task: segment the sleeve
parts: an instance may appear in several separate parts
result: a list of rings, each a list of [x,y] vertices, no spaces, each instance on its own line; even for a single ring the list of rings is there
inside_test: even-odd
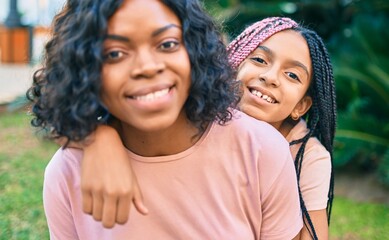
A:
[[[68,182],[66,177],[70,170],[70,168],[65,165],[69,162],[64,155],[64,150],[59,149],[48,164],[45,170],[43,189],[43,203],[50,234],[50,239],[55,240],[57,239],[62,240],[74,240],[78,238],[72,215],[68,189]]]
[[[300,231],[303,225],[297,184],[297,180],[294,166],[287,142],[283,139],[274,141],[268,140],[266,145],[264,145],[262,157],[262,167],[266,167],[261,172],[261,194],[262,214],[261,239],[267,239],[282,240],[294,238]]]
[[[304,156],[300,178],[300,186],[302,194],[307,210],[311,211],[316,210],[321,210],[327,208],[328,195],[331,173],[331,161],[329,152],[318,142],[306,150]]]

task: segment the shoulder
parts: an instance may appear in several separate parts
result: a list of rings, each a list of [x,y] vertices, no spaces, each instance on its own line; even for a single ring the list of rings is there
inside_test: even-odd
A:
[[[271,156],[275,157],[279,156],[290,155],[289,144],[279,131],[269,124],[263,121],[258,120],[243,113],[239,111],[234,112],[234,117],[231,123],[231,135],[236,138],[241,142],[260,152],[262,156],[271,157]]]
[[[314,164],[316,165],[320,165],[320,167],[316,167],[323,171],[327,171],[330,172],[331,170],[331,155],[316,137],[312,137],[308,140],[304,153],[304,157],[303,164],[307,167]]]
[[[77,239],[77,233],[75,224],[75,220],[82,211],[79,211],[81,203],[80,196],[81,192],[79,187],[80,181],[80,164],[82,157],[82,151],[80,150],[69,148],[65,149],[59,148],[46,167],[43,188],[43,204],[48,225],[51,239]]]
[[[267,123],[251,117],[239,111],[234,111],[234,116],[227,126],[220,126],[218,131],[220,132],[220,139],[229,139],[227,143],[231,150],[237,152],[244,152],[244,156],[243,161],[257,169],[259,176],[263,185],[262,192],[267,192],[271,187],[284,172],[288,171],[291,175],[295,175],[293,162],[289,148],[289,144],[283,136],[274,127]]]
[[[288,145],[286,139],[272,126],[264,121],[258,120],[244,113],[237,110],[234,110],[232,119],[227,126],[233,134],[240,138],[248,138],[259,141],[265,145],[271,145],[276,142],[282,145]]]
[[[308,211],[325,209],[327,205],[329,187],[330,183],[331,175],[332,168],[331,157],[330,153],[325,149],[318,139],[314,138],[310,138],[307,143],[307,145],[304,153],[302,167],[300,177],[300,187],[305,204]]]
[[[65,148],[67,149],[59,148],[46,167],[45,172],[45,183],[51,182],[57,180],[61,178],[65,178],[74,177],[74,175],[78,175],[81,167],[82,151],[78,149],[70,148]]]

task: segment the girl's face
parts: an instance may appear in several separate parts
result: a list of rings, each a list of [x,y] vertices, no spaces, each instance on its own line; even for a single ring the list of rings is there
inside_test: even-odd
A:
[[[102,70],[102,91],[101,96],[103,101],[110,113],[131,127],[144,132],[162,130],[173,125],[179,119],[185,119],[183,107],[188,95],[191,81],[190,76],[191,68],[188,54],[184,45],[180,20],[170,9],[157,0],[125,0],[122,5],[108,21],[108,33],[104,45],[103,53],[105,60]]]
[[[281,123],[289,116],[300,118],[311,107],[311,98],[305,95],[309,86],[312,73],[311,61],[308,46],[305,39],[298,32],[291,30],[284,30],[272,36],[265,41],[239,66],[237,79],[243,81],[243,95],[240,104],[240,109],[247,114],[257,119],[265,121],[280,129]]]

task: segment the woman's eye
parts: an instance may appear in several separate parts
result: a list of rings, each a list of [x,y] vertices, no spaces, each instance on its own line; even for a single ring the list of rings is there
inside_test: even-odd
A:
[[[296,80],[299,81],[300,81],[299,77],[295,74],[291,72],[287,72],[286,74],[291,78]]]
[[[259,57],[252,57],[251,59],[256,62],[263,64],[266,64],[266,61],[263,59]]]
[[[104,56],[104,60],[110,61],[114,61],[120,59],[122,56],[123,58],[124,53],[120,51],[111,51],[107,53]]]
[[[174,50],[178,47],[179,43],[176,41],[166,41],[168,42],[163,42],[159,47],[160,49],[165,51],[167,50],[169,51],[170,49],[170,51]]]

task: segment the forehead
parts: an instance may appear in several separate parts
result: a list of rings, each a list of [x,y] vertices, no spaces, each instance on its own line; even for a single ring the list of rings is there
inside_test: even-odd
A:
[[[170,24],[174,24],[180,26],[180,20],[171,9],[170,9],[159,0],[124,0],[122,4],[119,8],[108,21],[108,32],[119,32],[123,33],[127,32],[132,33],[137,32],[138,34],[142,34],[139,32],[153,28],[158,28]]]
[[[265,46],[271,50],[275,53],[277,57],[281,57],[295,60],[300,62],[310,68],[311,62],[309,50],[308,45],[306,41],[302,35],[298,32],[293,30],[285,30],[275,34],[263,42],[260,46]]]

